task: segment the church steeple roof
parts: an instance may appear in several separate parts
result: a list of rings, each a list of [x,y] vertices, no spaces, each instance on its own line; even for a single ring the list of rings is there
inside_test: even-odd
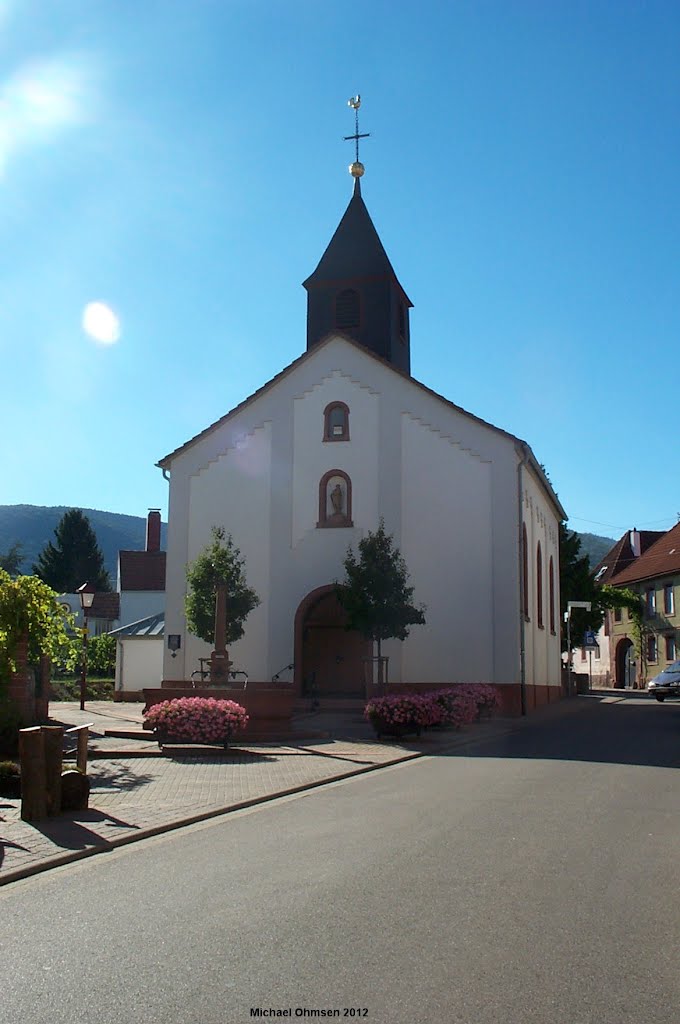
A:
[[[353,195],[339,224],[315,270],[303,283],[307,293],[307,350],[319,343],[330,333],[339,331],[357,341],[401,370],[410,373],[410,334],[409,311],[412,304],[399,282],[362,198],[360,180],[366,170],[359,159],[359,140],[368,137],[370,133],[359,133],[358,111],[362,100],[358,94],[347,101],[355,116],[355,134],[344,138],[355,143],[355,159],[348,169],[354,180]]]
[[[412,304],[401,287],[362,197],[361,192],[360,178],[355,177],[352,197],[340,222],[315,271],[304,281],[303,286],[308,290],[313,287],[334,282],[348,282],[363,278],[377,279],[383,277],[391,279],[398,285],[410,308]]]

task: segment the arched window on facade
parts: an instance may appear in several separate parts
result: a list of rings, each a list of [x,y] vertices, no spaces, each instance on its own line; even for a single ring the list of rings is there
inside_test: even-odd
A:
[[[349,330],[360,326],[360,300],[359,293],[353,289],[345,289],[337,294],[335,302],[335,326],[340,329]]]
[[[324,441],[349,441],[349,408],[344,402],[333,402],[328,405],[324,411]]]
[[[318,528],[349,527],[353,526],[352,517],[352,488],[350,476],[343,471],[335,469],[327,472],[321,479],[319,486],[319,516],[317,524]]]
[[[553,559],[551,555],[549,563],[549,610],[550,630],[553,635],[555,634],[555,601],[554,578],[554,568]]]
[[[536,563],[536,588],[537,610],[537,623],[539,628],[543,628],[543,586],[542,563],[542,553],[540,541],[537,546]]]
[[[528,548],[528,543],[526,525],[523,523],[522,536],[522,563],[523,579],[522,581],[523,611],[525,619],[529,620],[529,571]]]

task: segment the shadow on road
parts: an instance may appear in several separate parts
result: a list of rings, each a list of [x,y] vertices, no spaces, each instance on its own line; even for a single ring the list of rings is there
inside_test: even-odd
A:
[[[524,719],[518,728],[505,735],[483,738],[477,743],[447,752],[441,751],[444,756],[521,758],[571,760],[601,763],[680,768],[680,704],[659,704],[638,694],[632,698],[623,697],[615,702],[594,696],[577,698],[578,704],[561,709],[560,705]]]

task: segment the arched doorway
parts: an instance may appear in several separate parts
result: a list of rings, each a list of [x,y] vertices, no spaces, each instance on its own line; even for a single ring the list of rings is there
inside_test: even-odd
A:
[[[301,603],[296,614],[295,627],[295,678],[299,694],[317,697],[359,697],[365,694],[364,659],[372,655],[372,644],[354,630],[346,630],[346,614],[337,599],[335,585],[328,585],[311,592]]]
[[[634,653],[634,649],[632,641],[628,638],[624,638],[619,641],[616,650],[616,687],[621,688],[634,688],[636,679]]]

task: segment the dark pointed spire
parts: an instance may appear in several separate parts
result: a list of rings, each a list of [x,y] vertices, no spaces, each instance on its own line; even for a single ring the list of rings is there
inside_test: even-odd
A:
[[[409,309],[413,306],[398,280],[362,198],[360,181],[365,169],[359,158],[359,140],[368,137],[369,133],[359,133],[358,111],[362,100],[358,94],[347,101],[355,115],[355,133],[344,140],[355,142],[355,160],[348,168],[354,179],[353,195],[339,224],[316,269],[303,284],[308,293],[307,344],[308,350],[333,331],[343,332],[403,370],[410,372],[410,342]]]
[[[353,195],[339,224],[315,271],[303,282],[308,294],[307,342],[308,349],[335,329],[349,335],[401,369],[410,372],[409,310],[412,304],[399,282],[362,198],[359,177],[355,177]]]

